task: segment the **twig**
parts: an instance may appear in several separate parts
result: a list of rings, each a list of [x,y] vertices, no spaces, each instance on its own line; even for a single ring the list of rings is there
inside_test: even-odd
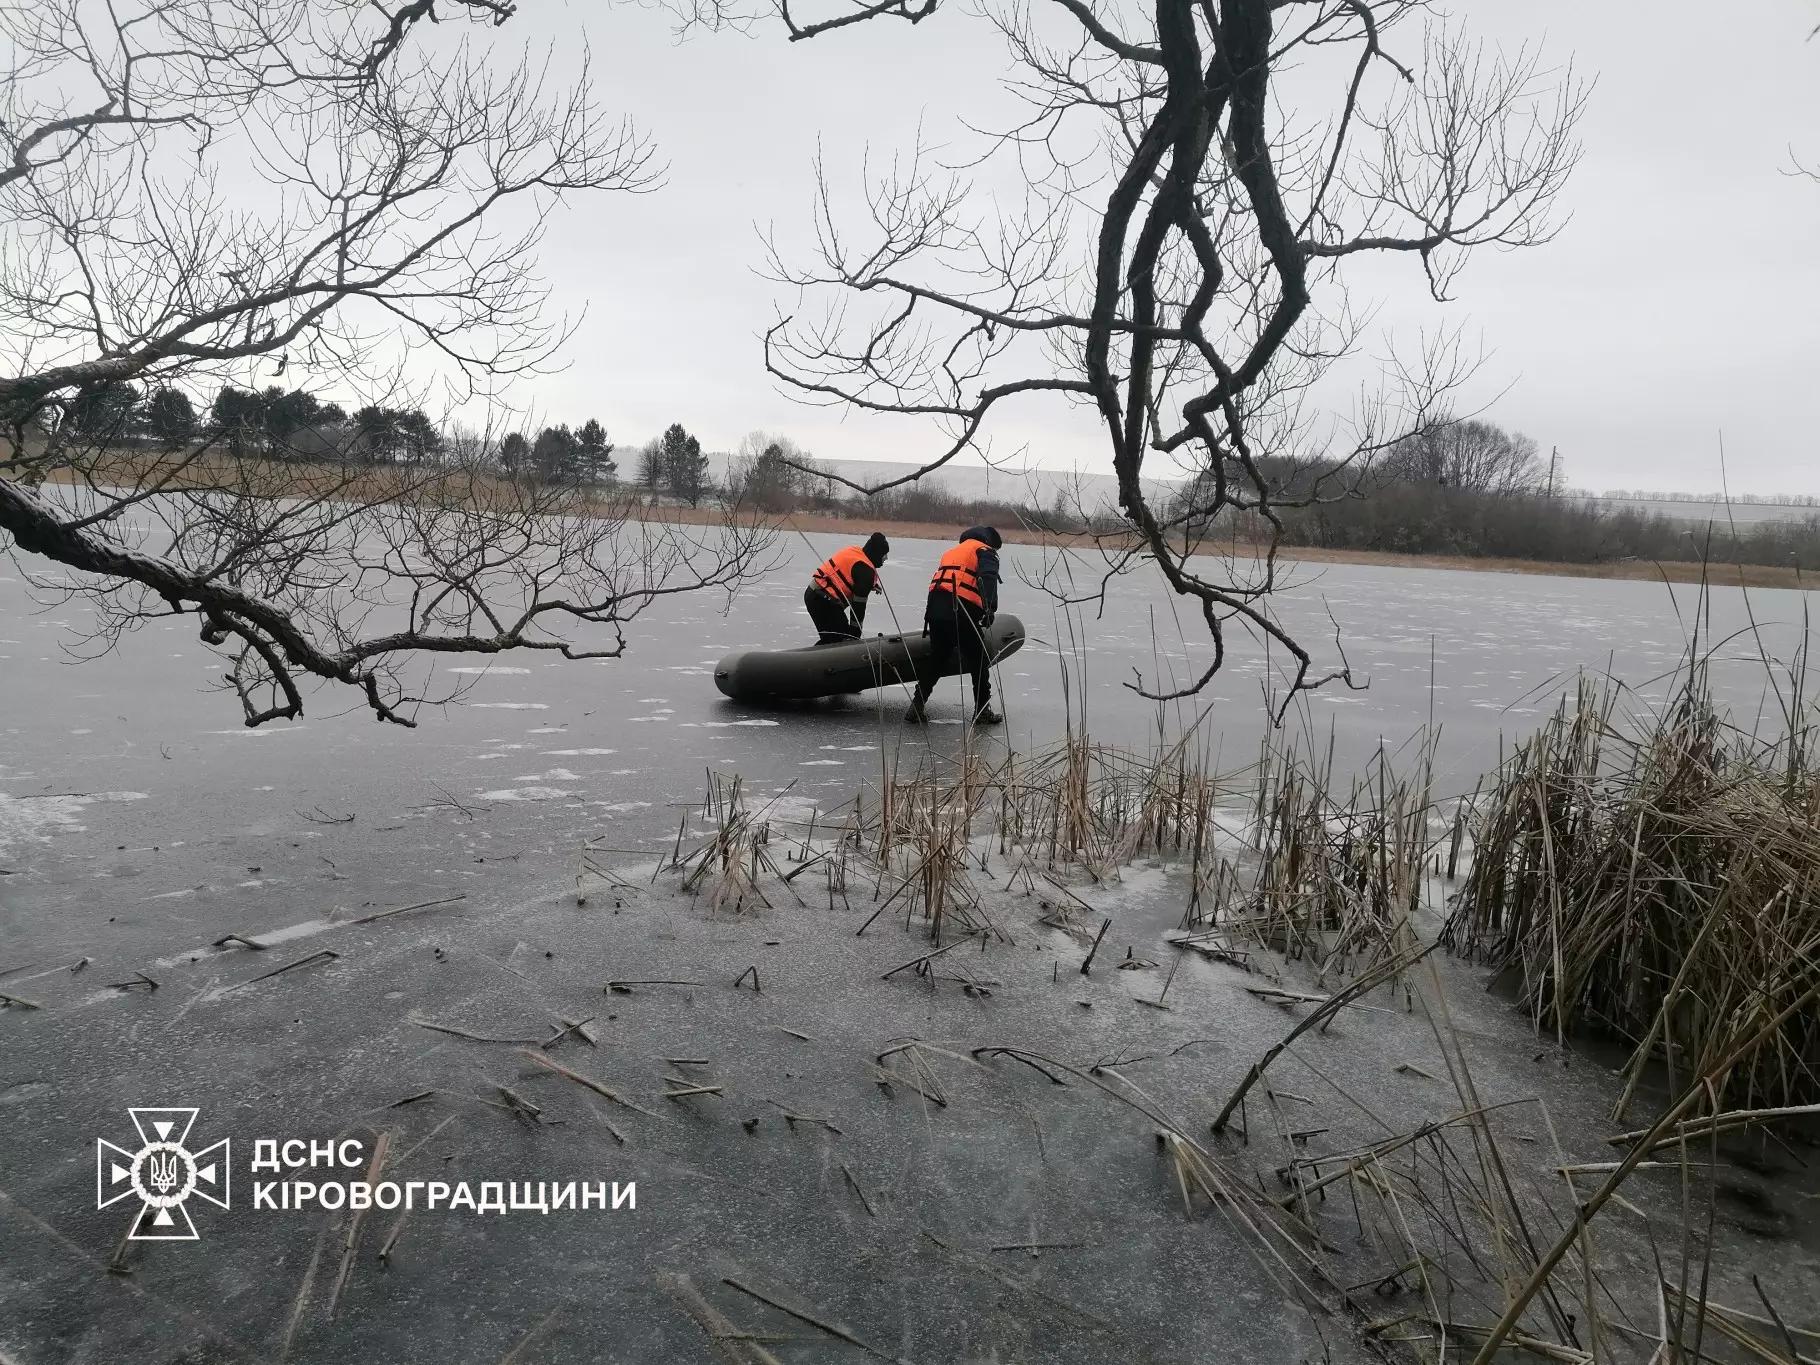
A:
[[[1388,959],[1329,998],[1295,1025],[1280,1041],[1272,1046],[1252,1067],[1211,1124],[1214,1133],[1223,1131],[1233,1113],[1272,1062],[1299,1036],[1337,1014],[1347,1005],[1426,957],[1438,944],[1432,943],[1412,952],[1405,952]]]
[[[971,1055],[977,1060],[983,1056],[1006,1055],[1038,1071],[1057,1086],[1066,1086],[1067,1082],[1046,1067],[1042,1062],[1014,1047],[1006,1046],[973,1048]]]
[[[257,976],[228,989],[233,990],[306,966],[339,958],[340,954],[332,950],[324,949]]]
[[[329,1225],[325,1222],[316,1242],[314,1250],[293,1305],[279,1351],[279,1360],[284,1361],[288,1357],[292,1343],[306,1309],[322,1253],[329,1231]]]
[[[412,1016],[409,1022],[426,1029],[470,1040],[497,1044],[526,1045],[540,1042],[537,1038],[500,1037],[477,1034],[458,1027],[441,1024]]]
[[[846,1163],[842,1161],[841,1169],[846,1180],[870,1217],[878,1217],[870,1201],[862,1187]]]
[[[1778,1329],[1787,1348],[1791,1360],[1800,1360],[1801,1354],[1796,1345],[1794,1335],[1772,1302],[1761,1284],[1759,1276],[1753,1272],[1751,1279],[1752,1285],[1770,1318]]]
[[[347,922],[356,925],[366,924],[390,917],[415,911],[457,903],[467,899],[466,893],[377,912]]]
[[[621,1096],[605,1085],[561,1065],[541,1052],[529,1049],[521,1049],[521,1054],[539,1065],[591,1090],[614,1103],[654,1118],[660,1116]]]
[[[763,1303],[864,1351],[878,1359],[895,1362],[897,1358],[887,1355],[868,1344],[840,1325],[826,1321],[805,1311],[794,1308],[749,1286],[732,1276],[725,1276],[723,1283]]]
[[[1085,976],[1090,974],[1090,968],[1101,943],[1112,921],[1109,916],[1103,922],[1086,957],[1081,964],[1080,973]]]
[[[530,1127],[540,1127],[542,1108],[531,1101],[522,1097],[505,1085],[496,1083],[495,1088],[514,1117]]]
[[[1093,1244],[1079,1241],[1075,1242],[1033,1242],[991,1245],[988,1250],[997,1252],[1012,1251],[1027,1251],[1034,1252],[1050,1249],[1079,1249]]]
[[[690,986],[704,986],[709,983],[695,980],[663,979],[646,979],[644,980],[609,980],[602,989],[607,992],[619,994],[630,994],[634,986],[665,985]]]
[[[970,934],[949,944],[900,964],[882,974],[880,979],[887,980],[898,973],[907,969],[929,961],[972,941],[975,936]]]
[[[657,1277],[659,1282],[706,1334],[713,1349],[729,1365],[781,1365],[777,1357],[755,1341],[750,1334],[740,1332],[736,1325],[711,1305],[686,1275],[673,1272],[661,1272]]]
[[[403,1213],[390,1230],[378,1250],[377,1255],[379,1260],[383,1263],[388,1263],[392,1252],[397,1244],[409,1215],[408,1211]]]
[[[549,1325],[568,1305],[560,1304],[553,1309],[513,1346],[501,1360],[499,1365],[516,1365],[526,1347],[546,1329]]]
[[[370,1200],[352,1214],[344,1239],[339,1268],[327,1308],[327,1316],[333,1317],[341,1294],[351,1274],[360,1229],[366,1213],[371,1207]],[[370,1191],[377,1183],[379,1174],[383,1167],[392,1137],[391,1131],[387,1130],[380,1133],[374,1145],[372,1157],[364,1176],[364,1182]]]
[[[1777,1119],[1820,1114],[1820,1104],[1801,1105],[1749,1110],[1734,1110],[1682,1121],[1670,1131],[1657,1136],[1651,1145],[1651,1150],[1679,1144],[1688,1139],[1706,1136]],[[1614,1135],[1606,1139],[1608,1145],[1625,1146],[1651,1135],[1653,1130],[1644,1129]]]
[[[592,1047],[597,1045],[595,1038],[588,1032],[585,1026],[594,1020],[594,1016],[589,1016],[577,1021],[572,1021],[561,1017],[562,1028],[549,1039],[538,1045],[546,1051],[555,1046],[571,1034],[580,1037]]]

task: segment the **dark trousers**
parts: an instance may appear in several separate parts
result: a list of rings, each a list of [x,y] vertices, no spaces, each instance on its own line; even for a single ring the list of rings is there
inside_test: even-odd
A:
[[[853,621],[846,605],[814,587],[805,590],[804,601],[806,608],[822,639],[857,639],[861,630]]]
[[[931,594],[924,629],[932,647],[920,672],[914,696],[916,704],[925,703],[952,659],[957,653],[963,670],[970,675],[975,711],[985,708],[991,699],[990,661],[976,613],[967,604],[958,602],[951,593]]]

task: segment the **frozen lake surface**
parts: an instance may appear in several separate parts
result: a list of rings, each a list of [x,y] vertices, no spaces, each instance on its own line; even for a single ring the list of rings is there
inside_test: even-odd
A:
[[[186,623],[151,626],[96,664],[60,662],[80,613],[33,613],[18,583],[1,583],[0,988],[41,1006],[0,1013],[0,1359],[38,1365],[184,1360],[642,1362],[728,1358],[706,1334],[765,1326],[733,1278],[805,1305],[898,1360],[1187,1360],[1368,1358],[1341,1320],[1305,1312],[1221,1214],[1187,1215],[1158,1145],[1153,1103],[1195,1132],[1288,1024],[1286,1010],[1226,963],[1165,960],[1185,894],[1180,871],[1141,861],[1110,882],[1059,882],[1078,915],[989,877],[999,938],[931,967],[925,927],[889,915],[861,872],[840,905],[809,876],[772,904],[722,912],[643,876],[685,821],[698,839],[704,770],[737,771],[793,812],[845,804],[881,764],[954,750],[965,733],[956,681],[943,685],[928,730],[905,730],[901,700],[768,712],[722,700],[710,672],[726,650],[803,639],[800,592],[811,551],[797,542],[794,559],[722,617],[703,599],[641,623],[624,662],[556,665],[536,655],[444,663],[468,698],[410,731],[375,723],[339,693],[316,693],[305,722],[247,732]],[[1315,696],[1296,720],[1352,764],[1433,720],[1442,727],[1444,781],[1463,787],[1586,666],[1646,684],[1674,666],[1683,639],[1668,592],[1647,585],[1346,567],[1306,578],[1284,605],[1313,645],[1339,620],[1364,690]],[[1338,1102],[1303,1096],[1305,1139],[1335,1153],[1454,1114],[1463,1100],[1436,1078],[1467,1056],[1485,1103],[1545,1101],[1572,1158],[1603,1159],[1615,1084],[1606,1063],[1550,1047],[1464,964],[1436,960],[1459,1032],[1445,1058],[1425,1012],[1376,1005],[1303,1037],[1294,1062],[1347,1083]],[[1006,598],[1037,640],[1003,670],[1010,725],[983,744],[1043,745],[1065,726],[1057,638],[1089,641],[1067,655],[1075,699],[1101,741],[1155,744],[1158,713],[1121,686],[1133,665],[1186,677],[1205,653],[1147,577],[1123,582],[1100,620],[1066,625],[1032,586],[1041,554],[1017,548]],[[639,1185],[635,1210],[484,1217],[434,1208],[372,1216],[246,1205],[261,1140],[352,1136],[398,1181],[624,1181]],[[142,1246],[119,1268],[122,1210],[97,1207],[96,1137],[125,1138],[130,1105],[192,1105],[239,1156],[233,1210],[200,1210],[205,1248]],[[1761,1271],[1775,1300],[1795,1303],[1814,1278],[1811,1232],[1784,1211],[1810,1190],[1743,1176],[1716,1216],[1721,1300],[1748,1302],[1743,1275]],[[1229,769],[1248,761],[1263,731],[1262,660],[1238,642],[1203,738]],[[1632,1189],[1659,1233],[1616,1239],[1629,1283],[1653,1285],[1683,1206],[1673,1180]],[[1247,1188],[1282,1157],[1249,1119],[1217,1148]],[[1765,678],[1753,644],[1715,671],[1735,707],[1754,713]],[[1801,599],[1766,592],[1754,599],[1771,653],[1787,653]],[[567,895],[589,837],[633,853],[606,859],[625,876]],[[913,603],[938,546],[902,544],[888,574]],[[1367,1283],[1387,1267],[1332,1208],[1332,1227],[1357,1253],[1338,1280]],[[1005,1046],[1064,1060],[1084,1083],[1064,1084],[1002,1056]],[[1103,1061],[1142,1089],[1135,1108],[1081,1069]],[[1712,628],[1723,636],[1746,620],[1736,594],[1715,601]],[[1115,928],[1092,975],[1085,959],[1099,915]],[[1534,1145],[1522,1157],[1552,1187],[1553,1147]],[[884,1072],[910,1039],[925,1072]],[[789,1359],[836,1359],[832,1348],[795,1340]],[[1535,1139],[1530,1109],[1510,1109],[1513,1138]],[[537,1107],[528,1123],[497,1101],[508,1093]],[[704,1322],[684,1283],[732,1325]]]
[[[881,745],[947,751],[962,741],[960,681],[939,688],[928,731],[905,731],[900,694],[781,712],[728,703],[713,686],[713,663],[732,650],[800,642],[809,632],[800,601],[812,554],[792,536],[782,566],[723,613],[714,598],[671,601],[634,624],[624,660],[575,664],[535,654],[450,660],[441,681],[468,687],[463,704],[423,713],[416,731],[375,723],[346,692],[316,691],[303,721],[246,731],[232,696],[208,689],[221,667],[188,620],[149,625],[101,660],[71,664],[63,650],[84,623],[79,606],[39,610],[16,577],[0,574],[0,869],[0,966],[82,956],[142,960],[208,943],[226,932],[257,933],[436,896],[517,897],[574,877],[580,845],[592,836],[629,850],[667,846],[683,810],[699,805],[706,769],[742,772],[756,790],[836,806],[879,770]],[[1362,763],[1380,743],[1400,746],[1432,716],[1441,729],[1441,790],[1466,789],[1498,758],[1500,740],[1536,726],[1578,669],[1609,669],[1648,696],[1665,692],[1695,610],[1697,590],[1641,583],[1348,565],[1290,566],[1281,610],[1322,663],[1333,663],[1331,611],[1362,692],[1334,687],[1307,698],[1290,723],[1325,744],[1331,726],[1341,763]],[[1156,742],[1159,709],[1126,688],[1134,669],[1180,682],[1204,667],[1207,645],[1149,572],[1115,581],[1103,613],[1081,612],[1072,628],[1034,583],[1061,577],[1038,548],[1008,546],[1004,606],[1025,619],[1031,644],[1004,665],[999,687],[1009,723],[987,742],[1042,746],[1064,733],[1063,662],[1095,739],[1143,748]],[[1208,754],[1235,771],[1250,761],[1266,728],[1261,647],[1235,635],[1204,731]],[[1765,707],[1765,674],[1740,593],[1723,589],[1711,600],[1711,637],[1733,637],[1714,683],[1747,721]],[[937,544],[899,541],[886,571],[903,625],[914,626]],[[1761,590],[1750,597],[1769,654],[1786,658],[1799,639],[1803,594]],[[1182,702],[1163,717],[1172,735],[1204,702]],[[894,628],[882,603],[868,625]],[[1075,581],[1091,581],[1093,562],[1081,561]],[[817,554],[841,542],[817,536]]]

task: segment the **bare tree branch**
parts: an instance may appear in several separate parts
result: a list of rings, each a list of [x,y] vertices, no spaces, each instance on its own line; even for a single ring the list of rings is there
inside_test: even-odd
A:
[[[1323,670],[1275,617],[1282,508],[1357,495],[1369,465],[1403,438],[1435,430],[1473,362],[1450,332],[1376,359],[1391,383],[1346,414],[1320,410],[1342,364],[1361,352],[1368,314],[1353,310],[1343,271],[1362,256],[1407,256],[1435,301],[1445,301],[1475,248],[1537,246],[1560,227],[1553,208],[1580,154],[1573,136],[1587,93],[1570,70],[1550,70],[1532,49],[1494,55],[1424,16],[1422,0],[1161,0],[1144,8],[1071,0],[1033,6],[1007,1],[983,14],[1014,63],[1003,84],[1028,110],[953,166],[994,179],[989,193],[919,148],[867,177],[862,213],[846,213],[817,166],[816,255],[804,263],[771,250],[770,275],[801,301],[765,334],[766,367],[798,398],[934,423],[936,451],[912,474],[861,490],[893,488],[985,445],[1000,408],[1057,396],[1095,411],[1118,479],[1121,532],[1100,538],[1108,578],[1151,562],[1175,592],[1197,603],[1213,653],[1187,689],[1137,684],[1145,696],[1181,696],[1204,687],[1228,658],[1225,632],[1235,622],[1287,661],[1279,716],[1299,691],[1349,678],[1344,661]],[[764,16],[732,0],[692,0],[685,23],[747,28]],[[1189,493],[1165,507],[1152,502],[1156,478],[1188,476]],[[1209,555],[1240,527],[1256,538],[1250,553]],[[822,30],[795,12],[784,16],[793,39]],[[865,7],[842,7],[829,28],[874,17]],[[1003,192],[1012,176],[1030,188],[1021,206]]]
[[[446,442],[419,405],[433,373],[456,404],[553,363],[573,324],[552,316],[534,264],[546,217],[563,198],[595,191],[640,192],[657,183],[652,147],[637,130],[597,109],[583,53],[571,78],[488,40],[421,43],[422,24],[458,19],[494,30],[514,15],[508,0],[415,0],[394,4],[309,0],[49,0],[0,10],[10,67],[0,70],[0,532],[40,593],[81,597],[93,611],[82,649],[103,650],[150,616],[196,615],[201,638],[232,660],[225,676],[250,726],[301,715],[312,683],[354,688],[377,718],[408,725],[434,680],[427,664],[440,654],[541,648],[572,659],[617,657],[638,614],[675,592],[731,591],[764,566],[768,527],[743,508],[704,531],[649,520],[629,498],[503,466],[497,440],[481,434]],[[185,412],[263,361],[381,416],[409,409],[419,449],[407,459],[368,437],[317,441],[307,457],[217,421],[158,456],[112,411],[156,392]]]

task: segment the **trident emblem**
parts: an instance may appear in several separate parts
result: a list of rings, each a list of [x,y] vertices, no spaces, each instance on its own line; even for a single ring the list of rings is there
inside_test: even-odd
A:
[[[194,1154],[185,1145],[198,1111],[194,1108],[131,1108],[129,1112],[142,1142],[135,1152],[99,1139],[97,1143],[97,1208],[103,1208],[134,1195],[143,1205],[128,1234],[129,1240],[196,1240],[198,1233],[183,1205],[192,1194],[223,1208],[229,1208],[229,1141],[225,1138]]]

